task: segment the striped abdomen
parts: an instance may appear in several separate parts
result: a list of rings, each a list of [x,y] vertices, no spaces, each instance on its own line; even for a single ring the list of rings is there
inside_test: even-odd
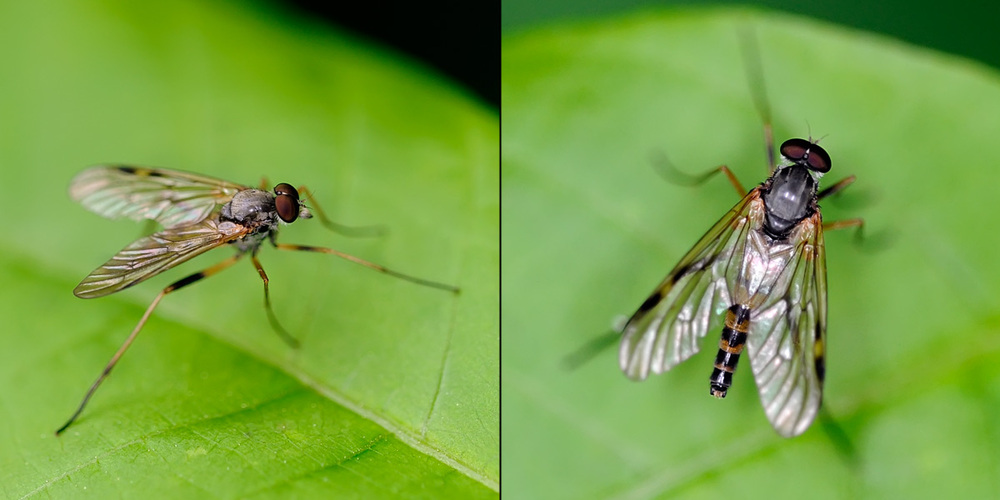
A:
[[[711,386],[710,393],[717,398],[724,398],[729,388],[732,384],[732,377],[745,344],[749,327],[750,309],[742,304],[735,304],[728,309],[725,318],[725,325],[723,329],[713,371],[710,377]]]

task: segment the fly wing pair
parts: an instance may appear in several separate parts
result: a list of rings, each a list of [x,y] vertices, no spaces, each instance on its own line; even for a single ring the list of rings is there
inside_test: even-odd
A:
[[[750,296],[751,310],[746,346],[760,397],[769,421],[779,434],[786,437],[799,435],[807,429],[818,413],[822,395],[827,308],[825,259],[821,214],[817,211],[798,225],[788,238],[790,247],[766,278],[773,281],[766,294]],[[751,191],[716,223],[681,260],[630,319],[623,330],[619,359],[622,370],[632,379],[643,380],[651,373],[663,373],[699,351],[699,343],[709,330],[712,320],[732,306],[734,296],[740,295],[745,260],[760,257],[753,243],[765,221],[760,187]]]
[[[172,170],[125,166],[95,166],[81,172],[71,181],[70,196],[92,212],[111,219],[126,217],[135,220],[153,220],[164,226],[163,230],[137,240],[124,248],[85,278],[74,290],[75,295],[82,298],[101,297],[130,287],[207,251],[244,236],[247,229],[238,224],[218,221],[218,211],[237,193],[250,187],[210,177]]]

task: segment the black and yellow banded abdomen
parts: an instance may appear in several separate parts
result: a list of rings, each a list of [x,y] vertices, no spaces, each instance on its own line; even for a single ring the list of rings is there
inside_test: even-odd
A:
[[[740,304],[735,304],[727,310],[725,318],[725,325],[723,329],[713,371],[710,377],[710,394],[718,398],[724,398],[729,388],[732,384],[732,378],[746,341],[750,317],[750,308]]]

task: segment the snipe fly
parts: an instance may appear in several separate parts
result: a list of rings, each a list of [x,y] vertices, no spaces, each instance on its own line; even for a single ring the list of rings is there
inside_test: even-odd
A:
[[[745,346],[767,418],[778,433],[786,438],[801,434],[813,423],[821,404],[824,375],[827,320],[827,289],[823,229],[862,226],[861,218],[824,224],[818,202],[853,183],[854,175],[820,191],[817,183],[832,166],[830,155],[814,141],[797,138],[789,139],[779,146],[780,161],[775,162],[770,122],[761,92],[754,97],[764,122],[770,177],[748,193],[725,165],[699,178],[699,182],[718,172],[724,173],[742,197],[689,251],[628,320],[622,332],[619,353],[620,368],[632,379],[643,380],[651,373],[663,373],[698,352],[700,339],[706,335],[712,318],[724,314],[724,325],[710,381],[710,394],[721,399],[728,393],[736,367]]]
[[[261,244],[267,239],[278,250],[308,251],[335,255],[382,273],[421,285],[458,293],[458,287],[410,276],[330,248],[278,243],[276,238],[280,226],[314,216],[300,197],[300,191],[310,202],[310,206],[324,225],[337,232],[348,233],[353,229],[330,222],[316,204],[309,190],[303,186],[297,189],[286,183],[277,184],[271,192],[206,176],[166,169],[111,165],[90,167],[79,174],[71,181],[70,196],[89,210],[105,217],[156,221],[163,229],[128,245],[86,277],[73,291],[80,298],[93,298],[108,295],[130,287],[214,248],[229,245],[235,248],[236,254],[212,266],[170,284],[156,296],[130,334],[102,371],[68,421],[56,431],[57,435],[66,430],[79,416],[95,392],[133,341],[163,297],[229,267],[245,256],[249,256],[264,285],[265,308],[270,323],[286,343],[296,348],[298,342],[278,323],[271,307],[267,276],[257,257]]]

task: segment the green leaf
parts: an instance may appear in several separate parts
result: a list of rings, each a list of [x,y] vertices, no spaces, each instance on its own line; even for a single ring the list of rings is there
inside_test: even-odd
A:
[[[512,35],[503,42],[502,251],[504,456],[505,494],[549,498],[748,497],[861,497],[892,498],[992,497],[1000,494],[996,462],[1000,441],[994,422],[1000,403],[1000,287],[994,212],[1000,151],[994,146],[1000,125],[1000,79],[995,71],[955,58],[802,18],[735,10],[647,12],[617,19],[551,27]],[[690,246],[739,198],[721,175],[695,189],[669,184],[657,175],[650,158],[664,152],[680,170],[697,174],[726,163],[748,187],[766,177],[760,119],[755,112],[740,54],[740,26],[756,30],[776,138],[820,137],[834,164],[823,185],[857,174],[856,185],[823,204],[825,221],[865,217],[867,240],[856,246],[849,231],[828,232],[829,318],[825,411],[829,414],[798,439],[783,440],[766,423],[746,361],[737,372],[734,388],[722,403],[708,396],[708,381],[717,334],[709,334],[699,355],[666,374],[637,385],[619,371],[614,347],[574,372],[563,369],[559,361],[590,340],[611,330],[615,317],[632,313]]]
[[[0,314],[4,343],[0,360],[0,497],[247,497],[262,496],[494,498],[499,488],[498,267],[498,117],[433,73],[382,48],[260,3],[66,1],[58,3],[5,2],[0,7],[0,159],[5,187],[6,234],[0,250]],[[102,219],[72,202],[65,193],[71,177],[89,165],[108,162],[158,166],[193,171],[251,185],[282,182],[309,186],[327,214],[345,225],[385,224],[389,234],[378,238],[347,238],[331,233],[313,219],[283,228],[279,241],[332,247],[405,273],[462,286],[457,295],[391,278],[326,254],[276,251],[265,244],[260,253],[278,318],[303,344],[292,351],[267,326],[261,281],[248,261],[167,297],[76,423],[58,439],[53,435],[163,286],[230,256],[232,250],[217,250],[128,290],[96,300],[78,300],[70,291],[89,272],[142,233],[141,224]]]

